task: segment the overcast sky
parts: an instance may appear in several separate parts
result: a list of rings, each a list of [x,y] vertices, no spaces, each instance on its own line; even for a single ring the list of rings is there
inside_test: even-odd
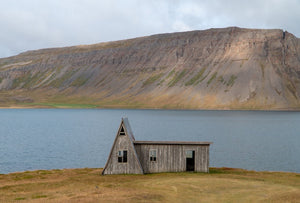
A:
[[[289,31],[300,38],[300,0],[253,0],[249,1],[237,0],[202,0],[0,0],[0,58],[18,54],[25,51],[44,48],[68,46],[84,44],[90,44],[137,37],[160,33],[184,31],[235,26],[250,28],[278,28]]]

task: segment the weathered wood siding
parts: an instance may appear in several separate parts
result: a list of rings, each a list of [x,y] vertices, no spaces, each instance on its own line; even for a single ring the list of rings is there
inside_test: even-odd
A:
[[[135,144],[135,148],[141,164],[145,173],[169,172],[179,172],[186,171],[186,150],[195,150],[195,172],[209,172],[209,145],[178,145],[158,144],[160,145],[154,144]],[[150,161],[149,154],[150,149],[157,149],[157,161]]]
[[[143,174],[143,172],[139,162],[136,155],[133,144],[130,140],[130,139],[127,135],[123,136],[117,135],[117,137],[113,146],[111,155],[108,160],[107,165],[105,169],[104,174]],[[119,163],[118,160],[118,151],[124,151],[122,150],[127,150],[127,163]]]

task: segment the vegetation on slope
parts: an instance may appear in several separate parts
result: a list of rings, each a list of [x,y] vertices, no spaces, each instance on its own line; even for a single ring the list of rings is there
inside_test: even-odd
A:
[[[214,73],[211,77],[207,82],[207,86],[216,78],[217,74],[217,72],[214,72]]]
[[[203,68],[195,75],[188,81],[184,84],[187,86],[197,84],[200,82],[198,81],[202,79],[203,72],[204,73],[206,69],[205,67]]]
[[[150,77],[145,81],[143,83],[143,87],[149,85],[153,84],[155,82],[163,76],[163,73],[159,73],[161,74],[157,74]]]
[[[185,76],[187,72],[186,70],[182,70],[181,72],[176,72],[174,76],[170,81],[169,84],[168,82],[169,87],[173,87],[178,82]]]
[[[231,87],[231,85],[232,87],[234,83],[237,77],[238,76],[232,75],[231,75],[230,79],[227,81],[226,85]]]
[[[94,105],[98,107],[129,108],[208,109],[240,109],[291,110],[300,110],[300,79],[299,52],[300,48],[299,39],[288,32],[282,40],[283,30],[273,30],[246,29],[233,27],[227,28],[156,35],[120,41],[80,46],[29,51],[16,56],[0,59],[0,107],[23,106],[37,107],[41,104],[88,105]],[[47,105],[47,107],[60,107],[63,105]],[[57,96],[64,98],[59,100],[53,97]]]

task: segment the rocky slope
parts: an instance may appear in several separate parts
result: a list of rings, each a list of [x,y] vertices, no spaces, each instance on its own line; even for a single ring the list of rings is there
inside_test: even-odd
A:
[[[156,35],[126,40],[89,45],[29,51],[12,57],[0,59],[0,105],[5,106],[9,105],[50,103],[93,104],[105,107],[162,108],[213,109],[300,109],[300,40],[290,33],[279,30],[244,29],[235,27]]]

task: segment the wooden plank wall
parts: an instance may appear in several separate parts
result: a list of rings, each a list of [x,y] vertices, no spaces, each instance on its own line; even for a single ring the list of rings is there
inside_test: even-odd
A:
[[[136,156],[135,153],[133,145],[129,139],[131,139],[126,135],[127,136],[122,136],[118,135],[114,146],[113,147],[111,157],[108,158],[108,162],[104,174],[142,174],[142,170],[139,164]],[[120,150],[127,150],[127,163],[119,163],[118,160],[118,151]]]
[[[209,145],[175,145],[161,144],[157,145],[153,144],[135,144],[135,148],[141,164],[145,173],[169,172],[181,172],[186,171],[186,159],[185,150],[195,150],[195,172],[209,172]],[[150,149],[157,149],[157,160],[154,162],[150,161],[149,154]]]

